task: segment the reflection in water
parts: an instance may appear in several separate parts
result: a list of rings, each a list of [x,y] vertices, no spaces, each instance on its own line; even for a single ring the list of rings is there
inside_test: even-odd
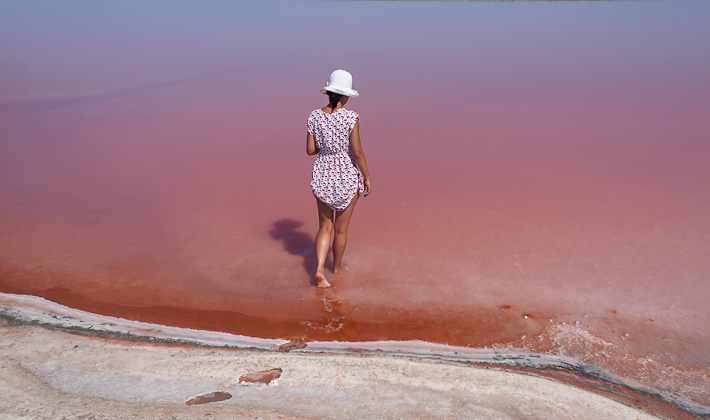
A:
[[[334,287],[327,289],[316,288],[314,292],[318,304],[321,317],[320,321],[305,321],[301,323],[310,329],[328,333],[334,333],[343,329],[345,325],[346,313],[345,306],[341,297],[344,284],[337,276],[333,278]],[[300,230],[304,223],[291,219],[282,219],[275,222],[270,232],[271,237],[282,242],[285,249],[291,254],[303,257],[302,266],[310,276],[315,272],[316,264],[314,246],[314,238]],[[326,261],[326,266],[333,264],[330,254]],[[311,285],[316,286],[315,282],[311,277]]]
[[[302,323],[310,329],[323,331],[327,333],[335,333],[345,328],[346,324],[347,313],[344,302],[340,297],[340,291],[341,283],[329,289],[317,289],[315,293],[318,300],[321,314],[321,319],[318,323],[309,321]]]

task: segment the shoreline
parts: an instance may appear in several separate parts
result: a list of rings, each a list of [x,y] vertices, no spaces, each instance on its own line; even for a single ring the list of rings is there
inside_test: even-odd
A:
[[[436,369],[461,369],[465,372],[493,372],[497,375],[511,375],[515,378],[533,378],[537,381],[552,381],[570,392],[592,393],[612,405],[620,404],[646,414],[651,418],[666,418],[681,419],[708,418],[709,413],[703,406],[694,406],[652,390],[635,388],[594,368],[566,358],[504,350],[483,350],[413,341],[405,342],[329,342],[315,341],[306,343],[307,347],[286,354],[273,351],[289,340],[255,338],[217,332],[203,331],[145,323],[89,313],[64,306],[38,297],[0,293],[0,318],[4,321],[1,329],[5,339],[10,329],[48,336],[48,340],[69,341],[88,341],[118,346],[126,349],[137,346],[148,346],[169,352],[176,348],[194,352],[219,351],[232,354],[252,354],[254,358],[280,357],[282,361],[315,358],[346,360],[363,358],[384,363],[424,364]],[[99,344],[96,351],[110,353]],[[428,378],[419,378],[423,385]],[[533,398],[544,399],[541,394]],[[355,388],[366,385],[362,383]]]

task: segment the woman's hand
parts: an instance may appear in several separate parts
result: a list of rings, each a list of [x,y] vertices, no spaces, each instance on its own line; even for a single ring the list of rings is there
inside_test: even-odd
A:
[[[367,196],[370,194],[371,190],[371,182],[369,178],[364,180],[364,191],[363,196]]]

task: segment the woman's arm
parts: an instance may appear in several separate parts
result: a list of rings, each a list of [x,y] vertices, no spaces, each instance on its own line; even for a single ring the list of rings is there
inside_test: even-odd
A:
[[[359,119],[357,120],[350,134],[350,148],[356,163],[364,178],[364,184],[365,188],[364,192],[364,196],[369,195],[371,191],[371,184],[369,171],[368,169],[365,155],[362,149],[359,133]]]
[[[309,133],[307,133],[307,142],[306,151],[308,155],[314,155],[318,153],[318,149],[315,143],[315,141],[313,135]]]

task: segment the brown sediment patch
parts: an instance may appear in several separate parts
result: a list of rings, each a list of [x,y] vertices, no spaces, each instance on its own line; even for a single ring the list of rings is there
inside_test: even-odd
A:
[[[282,372],[282,368],[275,368],[270,370],[262,371],[250,372],[239,377],[239,383],[252,383],[254,384],[259,383],[264,384],[268,384],[277,379],[281,376]]]
[[[300,339],[297,339],[281,345],[280,345],[275,348],[276,351],[281,352],[289,352],[293,350],[302,349],[307,347],[307,345],[304,341]]]
[[[204,394],[189,400],[185,404],[189,406],[205,404],[215,402],[224,401],[233,398],[231,394],[224,392],[211,392],[213,393]]]

